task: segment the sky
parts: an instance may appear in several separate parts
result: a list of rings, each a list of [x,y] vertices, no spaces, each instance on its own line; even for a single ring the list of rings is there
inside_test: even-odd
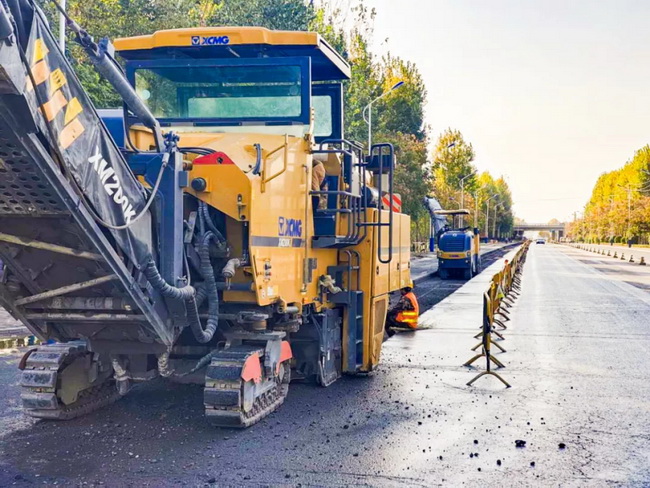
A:
[[[650,2],[646,0],[542,0],[366,0],[367,5],[376,9],[372,47],[378,56],[388,51],[416,64],[423,76],[428,92],[426,119],[434,138],[448,127],[459,129],[476,150],[475,164],[480,171],[488,170],[495,176],[504,175],[512,190],[516,216],[530,223],[546,222],[553,218],[565,221],[573,218],[573,212],[582,210],[599,175],[620,167],[633,157],[635,151],[648,143],[650,132]]]

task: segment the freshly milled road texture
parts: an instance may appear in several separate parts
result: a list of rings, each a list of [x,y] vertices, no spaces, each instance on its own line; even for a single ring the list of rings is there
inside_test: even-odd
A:
[[[650,294],[616,277],[626,273],[620,262],[598,260],[588,253],[559,245],[532,246],[524,269],[522,294],[513,308],[503,344],[508,352],[497,356],[507,367],[499,372],[514,386],[507,390],[494,378],[482,378],[470,389],[464,384],[477,372],[461,366],[471,355],[481,318],[474,311],[489,272],[498,270],[499,262],[428,312],[436,324],[433,329],[397,335],[386,343],[381,366],[368,377],[344,378],[327,389],[292,383],[287,402],[276,413],[247,431],[214,430],[204,422],[201,388],[157,381],[138,387],[114,406],[69,422],[48,422],[26,419],[18,409],[17,355],[0,356],[0,436],[0,487],[15,483],[19,486],[91,484],[101,482],[111,486],[406,486],[639,486],[650,481],[650,383],[648,372]],[[636,276],[634,282],[650,284],[650,265]],[[516,448],[515,440],[525,441],[525,447]]]

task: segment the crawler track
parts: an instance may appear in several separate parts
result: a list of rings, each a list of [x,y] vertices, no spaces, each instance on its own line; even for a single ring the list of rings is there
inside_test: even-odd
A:
[[[75,360],[88,354],[85,342],[81,341],[40,346],[28,355],[24,361],[20,384],[22,389],[21,396],[25,413],[32,417],[56,420],[69,420],[89,413],[112,403],[121,397],[112,379],[94,384],[80,392],[77,400],[67,405],[62,402],[59,393],[61,386],[61,372]]]
[[[213,358],[206,372],[206,383],[204,393],[205,414],[211,424],[219,427],[244,428],[254,424],[273,412],[283,403],[288,393],[290,370],[287,364],[282,364],[283,373],[274,378],[261,381],[259,385],[255,385],[252,381],[245,382],[242,378],[242,371],[247,360],[256,354],[260,358],[264,353],[264,348],[243,345],[219,352]]]

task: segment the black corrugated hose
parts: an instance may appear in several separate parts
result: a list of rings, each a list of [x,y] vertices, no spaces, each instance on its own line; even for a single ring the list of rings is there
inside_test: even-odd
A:
[[[219,318],[219,300],[217,286],[213,268],[210,259],[209,249],[210,241],[217,241],[216,235],[211,232],[206,232],[202,238],[199,249],[199,254],[201,265],[201,273],[204,279],[203,285],[199,290],[199,292],[194,300],[194,306],[192,312],[198,309],[197,301],[200,305],[206,295],[208,300],[208,315],[206,328],[204,330],[199,320],[190,322],[191,329],[196,340],[201,343],[206,343],[211,340],[218,326]]]
[[[207,204],[203,201],[199,201],[200,220],[204,222],[207,226],[209,230],[214,234],[218,242],[226,242],[224,237],[214,224],[210,216]]]
[[[144,273],[147,279],[156,290],[160,292],[163,296],[174,299],[187,301],[194,298],[196,294],[196,290],[192,286],[176,287],[168,284],[160,274],[153,258],[151,256],[144,269]]]
[[[208,232],[203,238],[199,254],[201,258],[201,272],[204,276],[206,286],[202,286],[197,289],[191,286],[187,286],[179,288],[168,284],[161,276],[152,257],[144,269],[144,273],[151,285],[165,297],[185,301],[188,321],[195,339],[201,343],[206,343],[211,340],[218,325],[218,315],[219,305],[215,277],[209,259],[209,241],[214,238],[214,234]],[[207,328],[203,330],[198,311],[198,307],[207,296],[209,300],[209,315]],[[207,267],[205,263],[204,256],[207,256]],[[213,288],[214,294],[210,293]],[[210,277],[212,284],[210,288]]]

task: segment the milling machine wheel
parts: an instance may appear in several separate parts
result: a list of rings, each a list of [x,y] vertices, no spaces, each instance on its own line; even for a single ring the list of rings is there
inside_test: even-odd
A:
[[[443,280],[447,280],[449,278],[449,274],[448,270],[444,269],[439,269],[438,273],[439,277]]]
[[[471,267],[464,269],[463,274],[463,278],[466,280],[470,280],[472,277],[472,271]]]
[[[102,368],[92,352],[88,351],[84,341],[73,341],[73,342],[45,345],[30,350],[21,361],[20,367],[23,371],[20,382],[22,390],[21,397],[25,414],[37,418],[57,420],[69,420],[101,408],[117,400],[120,396],[112,376],[112,368]]]
[[[249,427],[273,412],[283,403],[288,393],[291,371],[289,361],[281,362],[275,373],[267,377],[262,359],[265,352],[264,347],[246,345],[232,347],[215,353],[206,372],[206,382],[204,393],[205,414],[211,424],[219,427],[240,428]]]

